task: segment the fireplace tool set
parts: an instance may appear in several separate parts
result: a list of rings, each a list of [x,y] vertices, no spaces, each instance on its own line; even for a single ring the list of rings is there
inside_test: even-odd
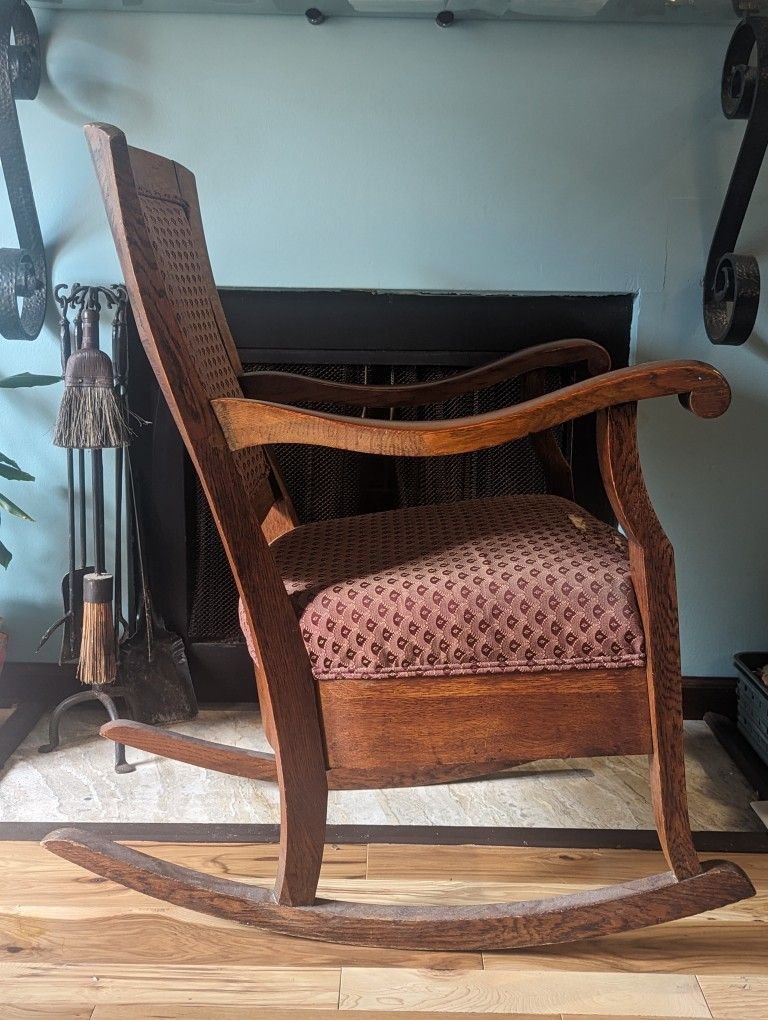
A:
[[[127,298],[123,286],[56,286],[55,298],[60,310],[60,339],[65,388],[52,442],[67,451],[68,569],[62,583],[64,615],[43,634],[39,648],[62,626],[60,665],[76,664],[78,678],[87,688],[63,700],[51,714],[48,743],[38,749],[44,754],[58,748],[61,717],[71,708],[86,701],[99,700],[112,720],[121,717],[114,700],[121,698],[130,717],[146,722],[165,723],[195,716],[197,708],[183,644],[155,618],[149,591],[140,512],[131,473],[128,395]],[[107,571],[103,453],[104,449],[114,449],[114,501],[113,570]],[[98,346],[102,306],[112,312],[112,359]],[[123,774],[136,769],[126,761],[124,744],[115,743],[115,771]],[[90,505],[93,535],[88,534],[87,462],[90,458]],[[128,602],[124,611],[124,584]]]

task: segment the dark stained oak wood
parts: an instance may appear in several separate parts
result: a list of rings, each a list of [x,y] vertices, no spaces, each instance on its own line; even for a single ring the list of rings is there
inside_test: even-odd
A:
[[[471,762],[448,764],[431,762],[421,767],[397,763],[369,768],[349,768],[337,767],[328,770],[327,777],[329,790],[387,789],[445,784],[493,777],[518,765],[525,764],[519,757],[511,757],[508,751],[502,760],[475,760]]]
[[[597,424],[598,455],[604,484],[616,516],[628,538],[631,573],[643,624],[646,646],[648,693],[650,703],[653,746],[650,757],[652,804],[663,850],[671,868],[680,879],[699,873],[700,865],[692,840],[688,816],[683,741],[682,690],[674,555],[671,545],[656,516],[644,483],[637,445],[637,403],[628,403],[600,412]]]
[[[489,762],[502,760],[511,747],[520,763],[551,757],[559,758],[650,753],[651,739],[645,669],[632,668],[540,674],[493,675],[396,681],[384,679],[319,681],[318,686],[329,768],[384,769],[396,761],[399,767],[426,769],[430,764],[455,765],[470,761]]]
[[[158,727],[129,720],[116,720],[101,727],[100,734],[106,738],[122,743],[133,748],[218,772],[257,780],[277,782],[275,754],[222,744],[162,729]]]
[[[274,893],[280,902],[297,904],[314,900],[325,830],[327,791],[324,754],[310,666],[294,612],[260,526],[273,501],[261,484],[257,491],[246,491],[243,478],[230,455],[190,351],[182,323],[183,308],[172,300],[145,224],[139,189],[182,206],[186,211],[199,209],[192,173],[172,161],[128,147],[124,134],[112,126],[90,125],[86,131],[141,340],[200,479],[231,565],[258,653],[257,685],[266,716],[276,731],[291,735],[275,752],[281,795],[281,862]],[[205,293],[213,308],[218,308],[218,297],[212,276],[205,280]],[[232,387],[237,387],[233,345],[226,344],[232,368]],[[224,318],[216,315],[220,333]],[[197,248],[206,246],[199,237]]]
[[[436,403],[538,370],[574,365],[584,362],[590,375],[596,375],[610,370],[610,356],[604,348],[592,341],[584,339],[566,339],[531,347],[478,367],[435,381],[400,386],[359,385],[340,383],[275,371],[240,374],[239,379],[244,396],[276,403],[293,404],[304,401],[345,404],[358,407],[379,408],[414,406]]]
[[[214,398],[211,402],[232,451],[265,444],[288,443],[322,445],[361,453],[404,456],[443,456],[480,450],[510,442],[614,405],[668,395],[683,396],[685,406],[700,417],[715,417],[725,412],[730,401],[730,389],[720,373],[709,365],[695,361],[650,362],[599,375],[513,406],[469,417],[433,422],[360,419],[235,397]]]
[[[62,828],[46,837],[42,845],[64,859],[138,891],[184,907],[300,937],[358,945],[426,950],[509,949],[566,942],[626,931],[696,914],[754,895],[754,888],[742,870],[731,862],[707,861],[699,875],[679,882],[671,871],[605,888],[538,900],[463,906],[407,906],[318,900],[311,906],[287,907],[274,901],[267,890],[199,872],[155,858],[82,830]]]
[[[544,471],[547,492],[573,501],[575,499],[573,475],[570,462],[565,456],[557,437],[556,429],[548,429],[542,432],[532,434],[530,438],[536,455]],[[523,392],[526,400],[535,399],[547,393],[547,380],[545,371],[538,370],[528,373],[523,380]]]
[[[101,735],[136,749],[221,773],[270,782],[277,782],[277,772],[274,754],[220,744],[128,720],[117,720],[106,724],[100,730]],[[493,760],[475,759],[469,762],[437,765],[433,762],[420,768],[400,763],[368,768],[334,768],[327,772],[328,789],[371,789],[431,785],[488,776],[530,760],[506,756]]]
[[[245,381],[211,275],[193,175],[175,162],[128,146],[122,131],[108,125],[89,125],[87,134],[142,344],[203,486],[239,591],[255,649],[255,678],[267,736],[276,753],[268,755],[118,722],[104,731],[137,746],[219,771],[279,782],[281,816],[278,873],[272,893],[196,873],[110,843],[89,832],[54,833],[44,844],[54,853],[142,892],[198,910],[296,935],[357,944],[444,949],[501,948],[566,941],[649,925],[730,903],[754,892],[741,870],[727,863],[700,865],[693,847],[685,800],[677,613],[672,552],[645,491],[636,448],[635,409],[637,400],[677,393],[687,409],[704,418],[725,412],[731,395],[719,372],[698,361],[657,362],[610,373],[603,349],[577,339],[523,353],[428,388],[434,400],[522,372],[528,400],[502,411],[444,422],[388,422],[317,413],[240,396],[266,386],[272,398],[288,382],[272,374]],[[289,496],[267,451],[251,448],[273,443],[312,443],[371,453],[426,456],[467,452],[532,435],[552,491],[570,492],[571,481],[553,445],[553,427],[598,411],[599,458],[606,489],[629,539],[630,563],[649,653],[646,669],[422,679],[411,681],[315,680],[297,617],[268,544],[296,524]],[[395,907],[315,901],[325,834],[328,788],[382,787],[464,778],[538,757],[601,754],[649,753],[656,825],[671,872],[601,890],[548,900],[472,907]],[[586,360],[592,378],[545,393],[543,368]],[[320,390],[292,380],[292,399],[315,399]],[[405,403],[425,402],[425,387],[397,388]],[[393,391],[381,388],[364,399],[392,405]],[[364,394],[336,388],[333,399]]]
[[[329,789],[383,788],[437,783],[480,776],[546,757],[564,758],[650,753],[651,742],[645,669],[632,668],[572,673],[565,690],[558,674],[529,674],[478,676],[456,679],[421,679],[417,683],[385,679],[323,681],[318,684],[321,711],[327,743]],[[103,725],[101,735],[132,747],[219,772],[261,780],[277,781],[274,755],[198,739],[132,721],[120,720]],[[425,749],[423,735],[425,712],[429,719],[432,747]],[[604,724],[607,717],[613,720],[610,729]]]

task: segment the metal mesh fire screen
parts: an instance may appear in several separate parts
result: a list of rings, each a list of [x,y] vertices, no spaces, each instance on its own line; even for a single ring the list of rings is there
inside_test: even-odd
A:
[[[590,337],[608,348],[615,366],[627,365],[633,295],[534,295],[381,291],[224,288],[219,293],[245,370],[274,369],[359,384],[402,384],[435,379],[534,345],[569,337]],[[212,519],[175,425],[159,392],[134,326],[129,327],[131,405],[153,427],[138,430],[132,445],[132,462],[144,519],[148,573],[156,612],[184,641],[198,698],[202,702],[244,702],[255,698],[252,666],[237,623],[235,588]],[[436,458],[393,458],[366,456],[315,447],[281,446],[273,451],[302,522],[418,504],[500,494],[544,491],[544,478],[528,439],[474,454]],[[586,418],[559,432],[561,447],[572,464],[578,502],[600,518],[612,519],[596,461],[593,424]],[[507,382],[435,406],[364,412],[370,415],[430,419],[463,416],[507,406],[522,399],[519,382]],[[571,373],[551,373],[552,387],[571,380]],[[354,409],[335,405],[330,410],[356,414]]]
[[[386,458],[310,446],[280,445],[272,448],[301,523],[434,502],[446,502],[483,496],[546,492],[543,471],[528,438],[476,453],[435,458]],[[242,642],[237,613],[237,594],[222,545],[200,485],[194,477],[195,498],[190,531],[192,550],[189,637],[193,642]],[[439,366],[325,365],[252,363],[244,365],[245,371],[277,370],[335,381],[360,384],[386,382],[397,385],[440,379],[458,369]],[[395,409],[382,412],[391,418],[433,420],[466,416],[509,406],[522,400],[521,384],[516,379],[439,404],[422,407]],[[569,381],[572,373],[551,371],[548,387],[555,388]],[[561,448],[570,460],[570,428],[557,430]],[[350,408],[328,404],[303,404],[314,409],[350,413]]]

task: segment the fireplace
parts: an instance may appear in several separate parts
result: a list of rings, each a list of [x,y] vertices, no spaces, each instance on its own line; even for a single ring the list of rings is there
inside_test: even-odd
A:
[[[245,370],[272,368],[360,384],[402,383],[433,379],[535,344],[568,337],[587,337],[609,349],[615,367],[627,365],[633,295],[563,296],[347,291],[224,289],[220,293]],[[145,524],[149,578],[157,610],[168,626],[184,638],[198,699],[203,702],[253,701],[256,697],[251,665],[238,628],[236,591],[211,515],[135,332],[131,329],[131,400],[138,415],[152,422],[134,440],[133,461]],[[316,447],[285,446],[273,448],[302,523],[329,517],[486,495],[546,491],[544,475],[528,438],[492,450],[441,458],[382,458]],[[572,466],[578,501],[602,519],[612,519],[597,468],[592,423],[582,420],[559,430],[558,441]],[[457,417],[507,406],[522,399],[520,383],[512,381],[432,407],[362,413],[434,418]],[[553,388],[574,380],[574,371],[551,371],[548,384]],[[349,408],[325,407],[350,414]]]

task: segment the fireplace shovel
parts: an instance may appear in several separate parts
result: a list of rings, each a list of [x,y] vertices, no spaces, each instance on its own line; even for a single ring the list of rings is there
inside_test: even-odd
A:
[[[119,666],[120,682],[128,697],[134,718],[139,721],[156,725],[164,725],[195,717],[198,710],[185,650],[181,638],[166,629],[154,614],[149,590],[145,589],[136,630],[120,645]]]
[[[138,570],[137,604],[133,617],[135,624],[133,632],[119,643],[119,674],[121,685],[125,690],[135,720],[156,725],[164,725],[195,717],[199,711],[183,643],[179,636],[167,630],[155,613],[148,581],[144,550],[143,533],[135,495],[128,451],[126,451],[126,464],[129,532],[129,540]]]

